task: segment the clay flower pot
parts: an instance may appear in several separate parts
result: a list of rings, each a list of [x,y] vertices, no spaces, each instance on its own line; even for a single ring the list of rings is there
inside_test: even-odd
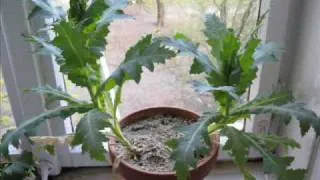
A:
[[[160,107],[156,108],[152,108],[139,111],[127,116],[121,120],[121,128],[126,126],[145,119],[152,116],[164,114],[167,115],[171,115],[175,117],[180,117],[187,120],[196,121],[199,117],[198,115],[192,112],[185,110],[176,108],[166,107]],[[120,160],[117,170],[125,180],[176,180],[177,178],[174,171],[170,172],[149,172],[138,168],[128,163],[123,160]],[[190,180],[203,180],[209,173],[213,168],[215,166],[218,154],[219,148],[219,137],[220,136],[216,135],[213,137],[214,141],[212,150],[208,156],[200,161],[195,169],[190,169],[191,176]],[[115,143],[115,139],[110,139],[109,144],[109,153],[113,164],[117,156],[114,147]]]

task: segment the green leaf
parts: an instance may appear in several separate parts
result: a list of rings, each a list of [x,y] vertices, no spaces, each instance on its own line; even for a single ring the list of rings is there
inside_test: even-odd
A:
[[[240,67],[241,71],[240,78],[239,82],[237,84],[238,88],[238,92],[236,92],[240,95],[246,92],[246,90],[252,83],[256,76],[258,69],[255,65],[254,57],[253,56],[256,50],[256,49],[260,43],[260,40],[258,39],[251,39],[247,44],[244,52],[240,57],[239,61],[240,63]]]
[[[300,144],[299,144],[294,140],[283,137],[278,136],[274,135],[261,135],[257,136],[253,136],[254,138],[266,147],[271,151],[275,150],[279,145],[279,144],[283,145],[287,147],[296,148],[300,148]]]
[[[32,35],[28,36],[25,36],[26,40],[39,44],[40,48],[37,52],[40,54],[47,55],[53,55],[59,58],[61,58],[62,51],[57,47],[53,45],[49,42],[44,39],[43,38]]]
[[[212,47],[211,52],[212,56],[218,59],[220,59],[220,51],[222,51],[223,45],[223,41],[228,31],[225,24],[221,21],[220,20],[217,16],[213,14],[210,14],[206,16],[205,27],[204,33],[207,38],[207,40],[208,44]]]
[[[184,135],[179,141],[175,140],[168,141],[168,145],[173,149],[171,157],[175,162],[174,168],[177,174],[178,180],[186,180],[189,175],[189,167],[196,167],[197,163],[201,158],[209,153],[211,148],[211,140],[208,134],[208,125],[218,119],[217,114],[212,114],[201,117],[199,121],[183,127],[177,129]]]
[[[262,155],[263,159],[263,167],[265,172],[268,173],[275,173],[278,177],[279,179],[284,180],[291,180],[292,175],[289,173],[293,173],[297,175],[296,179],[302,180],[304,175],[304,171],[299,170],[287,169],[288,166],[290,166],[294,159],[294,157],[280,157],[273,154],[269,152],[262,146],[265,144],[255,140],[256,135],[247,133],[249,134],[245,134],[246,138],[249,140],[253,147],[254,148]],[[282,140],[277,144],[284,146],[290,146],[294,148],[298,147],[296,142],[292,141],[294,140],[289,140],[283,144],[285,142]]]
[[[45,145],[44,147],[47,152],[51,155],[53,155],[51,156],[55,155],[55,146],[53,145]]]
[[[28,16],[28,19],[32,19],[34,17],[39,13],[40,13],[41,9],[40,7],[36,6],[31,10],[31,11]]]
[[[175,37],[174,35],[175,39],[178,39],[183,40],[187,42],[191,42],[192,40],[185,35],[181,33],[177,33],[176,35],[175,33]]]
[[[3,174],[4,172],[3,178],[7,180],[12,179],[23,179],[27,174],[26,172],[31,169],[33,168],[34,164],[33,157],[31,152],[23,151],[22,153],[17,160],[11,163],[2,170]],[[1,179],[1,175],[0,177]]]
[[[100,131],[107,127],[111,127],[112,125],[108,120],[112,118],[111,116],[105,113],[100,111],[97,109],[92,109],[82,118],[78,124],[76,129],[76,133],[72,144],[74,146],[82,144],[82,153],[87,152],[90,154],[91,158],[93,158],[97,160],[104,161],[105,157],[104,153],[106,153],[106,151],[103,146],[102,142],[107,142],[107,137],[101,132]]]
[[[55,101],[62,100],[67,102],[71,104],[78,104],[82,102],[73,97],[69,94],[59,89],[52,88],[52,87],[48,85],[44,85],[46,86],[35,88],[33,88],[29,90],[28,91],[42,94],[47,95],[47,103],[50,103]]]
[[[241,171],[244,175],[245,179],[252,179],[252,175],[249,175],[247,170],[245,166],[246,166],[248,158],[249,148],[251,147],[255,149],[262,155],[263,159],[264,169],[266,173],[275,173],[280,178],[285,180],[289,180],[289,172],[292,172],[292,170],[287,168],[291,163],[294,159],[291,157],[279,157],[273,154],[273,149],[269,148],[270,143],[274,145],[295,148],[299,147],[299,144],[293,140],[275,136],[273,135],[269,136],[265,135],[259,135],[251,133],[247,133],[239,130],[233,127],[225,127],[220,131],[222,135],[226,136],[228,139],[226,143],[223,148],[223,150],[230,154],[233,158],[235,162],[239,167]]]
[[[308,132],[311,126],[312,126],[315,131],[317,135],[320,135],[320,120],[317,116],[316,113],[311,110],[305,108],[305,104],[301,103],[297,103],[291,102],[292,96],[283,94],[277,95],[271,95],[270,98],[266,97],[262,98],[258,98],[244,105],[234,109],[232,113],[236,114],[245,112],[246,111],[255,114],[268,113],[272,113],[281,117],[286,122],[288,119],[295,118],[300,122],[300,129],[303,136]]]
[[[241,73],[241,72],[239,68],[238,56],[237,54],[240,47],[239,39],[236,36],[233,31],[229,30],[222,41],[222,48],[219,52],[220,54],[219,59],[216,59],[217,62],[218,72],[212,72],[208,74],[207,78],[206,78],[209,84],[215,87],[226,86],[230,86],[237,87],[238,80],[240,76],[240,74],[235,75],[237,76],[232,76],[235,70]],[[215,99],[219,104],[221,108],[222,109],[226,109],[226,107],[230,105],[232,101],[232,98],[225,92],[214,92],[214,95]],[[238,92],[237,93],[239,96]]]
[[[109,8],[103,12],[103,14],[99,21],[97,23],[97,30],[99,30],[106,25],[117,19],[125,19],[132,18],[132,16],[124,14],[123,9],[128,6],[128,1],[126,0],[108,0],[106,1],[105,1]]]
[[[240,101],[240,97],[235,93],[236,91],[236,89],[234,87],[230,86],[223,86],[217,87],[211,86],[207,84],[203,83],[199,81],[193,81],[192,83],[194,88],[196,92],[201,93],[212,92],[219,91],[228,93],[231,97],[235,99]]]
[[[211,61],[209,57],[198,49],[198,45],[195,44],[190,41],[187,41],[188,37],[181,37],[181,35],[178,35],[176,39],[165,37],[160,37],[156,39],[161,42],[164,45],[168,47],[176,49],[179,53],[183,55],[183,54],[188,55],[194,57],[194,63],[191,68],[190,72],[193,73],[200,73],[204,72],[209,73],[213,71],[217,71],[215,66],[214,65]]]
[[[226,143],[223,147],[223,151],[225,151],[232,157],[234,161],[240,169],[246,180],[249,179],[254,179],[251,174],[249,170],[245,167],[248,160],[249,149],[250,145],[247,139],[243,138],[239,135],[240,133],[239,131],[234,128],[228,127],[221,130],[220,133],[225,136],[229,138],[228,139]]]
[[[255,65],[257,65],[261,63],[268,62],[273,62],[278,61],[277,54],[278,53],[283,52],[284,50],[279,44],[273,43],[272,42],[270,43],[264,44],[260,46],[256,49],[255,54],[254,52]]]
[[[175,165],[174,167],[176,172],[177,178],[179,180],[187,180],[190,176],[189,168],[188,163],[187,165],[184,161],[180,160],[176,160]]]
[[[87,21],[86,23],[90,23],[89,24],[99,20],[105,10],[109,8],[109,7],[105,2],[105,0],[94,0],[89,6],[86,11],[84,15],[83,19]]]
[[[233,109],[231,113],[234,114],[239,114],[247,112],[255,114],[268,113],[272,113],[280,116],[286,123],[288,119],[295,118],[300,122],[300,129],[303,136],[308,132],[311,126],[312,126],[315,131],[317,135],[320,135],[320,120],[317,116],[316,113],[311,110],[305,108],[305,104],[301,103],[297,103],[293,102],[293,98],[291,94],[287,92],[275,92],[270,95],[266,96],[258,97],[251,101],[246,104],[242,105],[239,107]]]
[[[238,112],[249,110],[253,107],[259,107],[267,105],[281,105],[286,104],[293,101],[294,100],[292,95],[291,92],[285,91],[275,91],[271,93],[263,95],[259,95],[252,100],[245,104],[239,106],[232,110],[232,113],[236,114]]]
[[[305,179],[305,176],[307,172],[307,170],[303,169],[290,169],[286,171],[285,172],[285,173],[280,175],[279,179],[282,180],[301,180]]]
[[[125,59],[103,84],[99,89],[98,94],[99,94],[105,90],[109,90],[117,85],[121,86],[126,80],[133,80],[138,83],[140,82],[142,71],[142,67],[145,67],[151,71],[155,70],[154,69],[154,63],[165,63],[165,60],[170,58],[175,57],[175,53],[167,48],[163,47],[159,41],[152,41],[152,35],[147,35],[142,39],[134,46],[127,51]]]
[[[310,110],[305,108],[305,104],[299,103],[289,103],[291,104],[287,104],[280,106],[274,106],[270,105],[253,108],[249,110],[253,113],[265,113],[269,112],[280,115],[284,118],[289,117],[296,118],[299,122],[300,120],[300,126],[301,134],[304,136],[309,130],[311,126],[312,126],[318,137],[320,134],[320,120],[317,116],[316,113]]]
[[[224,73],[222,74],[228,75],[230,72],[227,71],[227,68],[233,68],[233,67],[236,62],[235,62],[237,59],[237,54],[240,48],[240,40],[235,34],[232,30],[229,30],[222,42],[223,42],[223,47],[220,53],[220,59],[218,59],[218,63],[220,67],[220,71]]]
[[[68,16],[70,20],[77,22],[80,22],[83,18],[84,15],[86,11],[88,0],[70,0],[70,8],[68,12]]]
[[[2,137],[0,147],[0,155],[6,157],[4,158],[10,159],[9,152],[9,146],[11,143],[14,147],[19,148],[20,143],[20,139],[21,139],[23,135],[27,135],[31,132],[42,123],[47,120],[53,118],[59,117],[62,119],[68,117],[77,112],[79,113],[83,113],[88,111],[93,108],[93,104],[77,104],[73,105],[67,106],[56,108],[58,109],[50,110],[22,123],[16,129],[7,131],[7,133]]]
[[[75,66],[84,67],[89,63],[94,64],[96,61],[96,57],[94,53],[93,53],[85,46],[87,41],[89,37],[75,29],[71,23],[65,21],[61,21],[60,23],[54,26],[54,30],[57,34],[57,35],[53,42],[58,47],[63,51],[62,54],[65,60],[64,64],[62,65],[67,66],[71,66],[71,65]]]
[[[64,21],[61,21],[60,23],[54,26],[54,29],[57,34],[53,42],[55,46],[59,47],[62,51],[63,60],[59,62],[61,72],[68,75],[68,79],[74,83],[79,86],[87,86],[90,84],[99,84],[101,79],[100,68],[97,61],[99,57],[95,52],[90,50],[86,45],[90,36],[80,32],[73,27],[72,23]]]
[[[49,0],[31,0],[35,5],[35,7],[31,12],[28,17],[29,19],[34,17],[39,14],[40,14],[43,16],[52,18],[57,19],[61,19],[65,18],[66,14],[62,7],[57,7],[54,2],[55,1]]]

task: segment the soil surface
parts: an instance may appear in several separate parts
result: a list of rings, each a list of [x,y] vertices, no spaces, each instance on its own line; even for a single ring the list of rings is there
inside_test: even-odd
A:
[[[159,115],[144,120],[128,126],[123,129],[124,134],[133,145],[138,148],[142,150],[137,159],[132,158],[127,150],[118,143],[115,147],[117,152],[120,154],[125,161],[141,169],[152,172],[171,172],[174,166],[174,162],[170,160],[170,150],[165,144],[167,140],[174,139],[178,139],[183,135],[176,131],[176,127],[182,126],[187,124],[185,120],[176,117]]]

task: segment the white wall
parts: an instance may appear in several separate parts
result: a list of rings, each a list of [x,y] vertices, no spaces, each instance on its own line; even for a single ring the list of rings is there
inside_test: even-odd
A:
[[[286,56],[289,61],[287,64],[290,69],[283,69],[283,71],[289,71],[290,73],[288,77],[289,81],[289,86],[293,91],[297,99],[308,104],[308,106],[314,110],[320,115],[320,0],[304,0],[303,3],[299,4],[296,14],[296,18],[293,22],[291,39],[295,39],[289,47],[289,53],[291,54]],[[289,151],[289,155],[292,155],[296,157],[295,162],[291,165],[295,168],[307,168],[309,163],[309,167],[320,170],[320,152],[318,149],[314,149],[315,141],[315,135],[313,131],[308,132],[306,136],[302,138],[300,134],[297,121],[293,121],[289,126],[284,129],[283,134],[295,139],[301,143],[302,148],[299,150]],[[318,173],[318,180],[320,176],[320,173],[314,170],[311,179],[316,180],[316,173]],[[315,163],[311,161],[315,159]]]

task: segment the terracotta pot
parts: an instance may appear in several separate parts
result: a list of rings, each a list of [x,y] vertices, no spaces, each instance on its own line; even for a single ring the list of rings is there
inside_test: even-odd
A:
[[[139,111],[132,114],[126,117],[121,120],[121,128],[126,126],[155,115],[163,114],[178,117],[195,122],[199,117],[198,115],[192,112],[185,110],[176,108],[166,107],[161,107],[157,108],[152,108]],[[121,160],[117,169],[118,172],[127,180],[176,180],[177,178],[174,172],[149,172],[138,168],[128,163],[123,160]],[[220,136],[216,135],[213,137],[214,141],[212,151],[207,157],[200,161],[195,169],[190,169],[191,179],[189,180],[200,180],[204,179],[214,167],[216,163],[217,158],[219,149],[219,137]],[[109,144],[109,148],[110,156],[113,163],[115,159],[115,150],[114,146],[115,142],[115,139],[110,139]]]

